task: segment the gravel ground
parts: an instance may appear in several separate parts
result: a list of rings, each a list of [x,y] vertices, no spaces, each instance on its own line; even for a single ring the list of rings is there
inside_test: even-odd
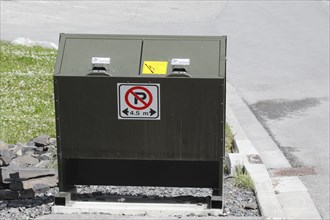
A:
[[[145,199],[153,199],[153,201],[158,201],[163,202],[172,197],[171,201],[175,200],[181,202],[186,202],[196,203],[205,202],[207,196],[211,195],[211,189],[189,188],[178,188],[156,187],[130,187],[108,186],[77,186],[77,194],[73,196],[73,199],[86,200],[94,199],[97,200],[105,200],[106,196],[112,195],[114,199],[120,202],[128,202],[137,197],[142,197]],[[0,201],[0,219],[8,220],[17,219],[33,219],[38,216],[50,214],[54,199],[54,195],[59,191],[57,187],[48,190],[46,193],[39,194],[33,199],[23,199]],[[255,195],[253,191],[250,191],[234,186],[234,178],[226,176],[224,182],[224,191],[225,197],[224,212],[224,216],[260,216],[260,212],[257,204]]]
[[[35,198],[29,199],[24,199],[4,200],[0,201],[0,219],[6,220],[23,219],[33,219],[38,216],[51,214],[51,207],[53,204],[54,199],[54,195],[58,192],[58,188],[56,187],[50,189],[44,193],[37,194]]]

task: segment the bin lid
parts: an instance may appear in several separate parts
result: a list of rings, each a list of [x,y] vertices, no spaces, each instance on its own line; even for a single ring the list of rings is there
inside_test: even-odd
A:
[[[225,78],[226,48],[226,36],[163,36],[131,35],[107,35],[85,34],[61,34],[59,48],[55,68],[55,75],[68,76],[96,76],[141,77],[179,77],[183,76],[197,78]]]

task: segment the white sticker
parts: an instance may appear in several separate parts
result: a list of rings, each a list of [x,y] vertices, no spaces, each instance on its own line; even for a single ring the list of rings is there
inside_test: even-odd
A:
[[[110,64],[110,58],[108,57],[92,57],[91,61],[93,65],[94,64]]]
[[[171,65],[173,66],[174,65],[190,65],[190,59],[173,58],[171,61]]]
[[[146,84],[138,83],[117,83],[118,105],[118,119],[144,120],[160,120],[160,84],[156,83],[150,83]]]

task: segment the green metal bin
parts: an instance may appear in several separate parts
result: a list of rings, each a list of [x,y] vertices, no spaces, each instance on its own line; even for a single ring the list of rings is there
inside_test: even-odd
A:
[[[56,61],[54,79],[57,141],[58,145],[59,183],[61,192],[69,191],[76,185],[119,185],[142,186],[198,187],[213,188],[212,207],[222,208],[223,182],[223,161],[225,141],[225,107],[226,37],[188,36],[142,36],[120,35],[61,34],[58,53]]]

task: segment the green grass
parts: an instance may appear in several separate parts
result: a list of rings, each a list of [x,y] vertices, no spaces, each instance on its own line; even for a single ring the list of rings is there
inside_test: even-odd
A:
[[[229,153],[233,152],[234,136],[232,133],[228,124],[226,124],[225,131],[225,152]]]
[[[56,50],[39,47],[29,47],[11,44],[4,41],[0,41],[1,50],[0,53],[0,140],[8,143],[25,142],[29,141],[31,138],[44,133],[55,137],[55,122],[53,96],[53,70],[56,54]]]
[[[251,178],[244,168],[243,166],[237,166],[235,172],[235,186],[241,187],[252,191],[253,189],[254,191],[254,186],[253,182]]]
[[[48,169],[54,169],[58,170],[58,164],[57,155],[54,155],[50,160],[46,167]]]

